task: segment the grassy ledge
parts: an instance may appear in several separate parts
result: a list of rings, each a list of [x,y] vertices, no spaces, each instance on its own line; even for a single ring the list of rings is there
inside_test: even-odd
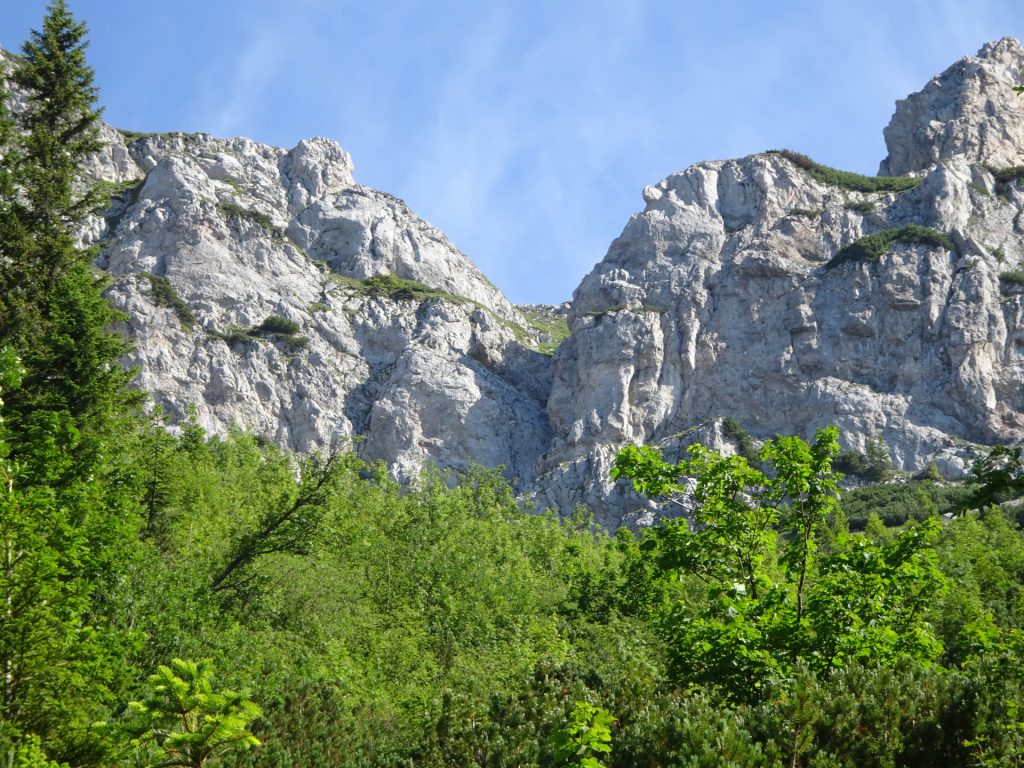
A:
[[[567,315],[550,313],[518,307],[521,314],[541,336],[541,342],[537,345],[536,350],[547,355],[553,355],[555,351],[570,334]]]
[[[769,154],[777,154],[788,160],[819,182],[848,190],[866,193],[885,192],[902,192],[918,186],[923,179],[915,177],[889,177],[869,176],[843,171],[817,163],[807,156],[787,149],[769,151]]]
[[[826,269],[831,269],[849,261],[877,261],[895,244],[913,244],[945,249],[951,251],[955,249],[955,245],[947,235],[935,229],[912,224],[897,228],[887,229],[862,237],[840,249],[826,265]]]
[[[390,298],[394,301],[412,301],[418,303],[433,299],[442,300],[457,304],[471,305],[485,312],[498,323],[509,330],[522,345],[531,348],[535,348],[531,342],[530,333],[523,327],[499,316],[482,303],[473,299],[432,288],[414,280],[400,278],[393,274],[383,274],[361,279],[330,273],[330,279],[362,295]]]

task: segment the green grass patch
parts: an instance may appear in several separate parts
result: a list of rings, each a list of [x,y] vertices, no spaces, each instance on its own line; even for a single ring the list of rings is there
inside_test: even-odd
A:
[[[106,180],[101,180],[96,183],[96,188],[102,193],[112,198],[124,198],[134,191],[138,191],[144,182],[144,179],[131,179],[118,182]]]
[[[534,309],[527,309],[523,307],[517,307],[521,315],[526,318],[530,325],[545,335],[551,337],[552,341],[560,343],[569,337],[569,319],[567,315],[541,311]]]
[[[119,133],[126,144],[130,144],[139,140],[159,134],[152,132],[140,132],[121,129],[114,129]]]
[[[913,244],[945,249],[950,251],[955,249],[955,245],[947,235],[937,230],[913,224],[897,228],[887,229],[862,237],[840,249],[826,265],[827,270],[849,261],[878,261],[894,244]]]
[[[840,170],[817,163],[807,156],[787,149],[770,151],[771,154],[777,154],[788,160],[819,182],[849,190],[867,193],[884,192],[902,192],[918,186],[923,179],[914,177],[890,177],[868,176]]]
[[[308,307],[309,313],[324,312],[329,311],[330,307],[326,303],[320,302],[312,302]]]
[[[149,281],[154,302],[159,306],[172,309],[185,330],[191,330],[195,322],[194,314],[188,304],[178,295],[170,281],[165,277],[146,272],[142,273]]]
[[[330,279],[360,294],[379,297],[385,297],[395,301],[413,301],[419,303],[433,299],[448,301],[456,304],[471,305],[484,311],[500,324],[512,332],[516,339],[524,346],[533,348],[529,331],[519,325],[497,315],[490,309],[478,301],[427,286],[417,281],[400,278],[392,274],[377,275],[363,279],[359,279],[332,273]],[[346,311],[351,317],[354,313]]]

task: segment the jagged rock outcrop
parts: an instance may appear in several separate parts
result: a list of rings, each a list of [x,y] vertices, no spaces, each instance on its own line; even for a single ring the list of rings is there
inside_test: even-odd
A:
[[[920,91],[898,102],[894,116],[884,133],[889,156],[880,165],[880,175],[900,175],[924,170],[941,160],[958,157],[968,162],[1003,167],[1020,164],[1020,150],[1024,143],[1024,106],[1013,88],[1024,84],[1021,67],[1024,62],[1024,50],[1017,40],[1008,37],[982,47],[976,56],[965,57],[934,78]]]
[[[627,441],[674,445],[691,440],[692,430],[716,417],[733,417],[757,437],[789,432],[810,436],[816,427],[837,423],[846,448],[863,450],[869,436],[883,437],[896,467],[913,470],[932,460],[947,477],[961,476],[971,459],[973,443],[1015,442],[1024,438],[1024,297],[1008,276],[1024,257],[1024,230],[1019,223],[1024,197],[1013,184],[1000,183],[989,168],[1024,163],[1024,121],[1008,126],[1017,113],[1010,82],[1024,66],[1024,52],[1016,41],[1006,40],[985,47],[900,104],[886,135],[891,155],[882,167],[891,173],[918,172],[921,184],[904,192],[863,193],[816,177],[781,153],[768,153],[731,161],[700,163],[643,191],[646,204],[575,292],[570,317],[571,339],[557,352],[555,382],[547,409],[556,438],[538,470],[537,488],[548,502],[565,507],[581,501],[604,512],[603,522],[645,513],[645,506],[613,486],[607,474],[615,449]],[[908,224],[921,225],[949,238],[948,245],[896,240],[876,258],[833,259],[842,248],[871,233],[895,233]]]
[[[414,216],[398,198],[355,184],[350,156],[329,139],[312,139],[288,151],[245,140],[181,134],[124,137],[111,131],[108,151],[96,159],[95,175],[119,187],[113,206],[89,234],[104,244],[97,264],[114,277],[108,296],[129,318],[126,329],[137,345],[128,363],[139,367],[138,383],[175,422],[193,409],[198,423],[216,432],[237,424],[299,451],[317,450],[359,436],[358,451],[368,459],[385,461],[401,478],[415,476],[426,459],[445,467],[465,468],[472,462],[505,467],[509,477],[527,477],[550,438],[545,408],[552,359],[525,346],[538,337],[523,317],[439,231]]]

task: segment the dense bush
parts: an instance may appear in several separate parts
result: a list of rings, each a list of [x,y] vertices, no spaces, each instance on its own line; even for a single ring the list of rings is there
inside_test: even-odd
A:
[[[848,261],[877,261],[895,244],[922,245],[934,248],[940,248],[951,251],[955,249],[955,245],[947,235],[931,228],[911,224],[898,228],[889,229],[864,236],[840,249],[826,265],[829,270]]]
[[[852,530],[863,530],[870,515],[876,515],[886,526],[899,526],[910,520],[918,520],[934,514],[944,514],[957,511],[969,495],[969,491],[961,484],[942,484],[929,481],[912,480],[880,483],[858,488],[843,494],[842,507]]]
[[[901,192],[918,186],[922,179],[918,177],[889,177],[869,176],[843,171],[817,163],[807,156],[787,149],[772,151],[793,163],[821,183],[840,187],[847,190],[867,193],[882,192]]]
[[[258,326],[254,330],[258,333],[281,334],[291,335],[295,334],[299,331],[300,327],[298,323],[289,319],[276,315],[270,315]]]
[[[993,175],[995,180],[995,191],[997,195],[1004,196],[1008,193],[1009,187],[1021,181],[1024,177],[1024,165],[1004,168],[988,168]]]

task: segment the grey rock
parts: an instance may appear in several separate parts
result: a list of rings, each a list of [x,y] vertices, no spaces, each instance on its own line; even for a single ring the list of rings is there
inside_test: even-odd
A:
[[[895,113],[884,133],[889,155],[879,166],[881,175],[900,175],[924,170],[942,159],[961,157],[971,163],[984,163],[999,167],[1016,166],[1024,160],[1024,107],[1013,88],[1024,84],[1021,73],[1024,69],[1024,49],[1017,40],[1007,37],[982,47],[976,56],[964,58],[933,79],[920,91],[898,102]]]

